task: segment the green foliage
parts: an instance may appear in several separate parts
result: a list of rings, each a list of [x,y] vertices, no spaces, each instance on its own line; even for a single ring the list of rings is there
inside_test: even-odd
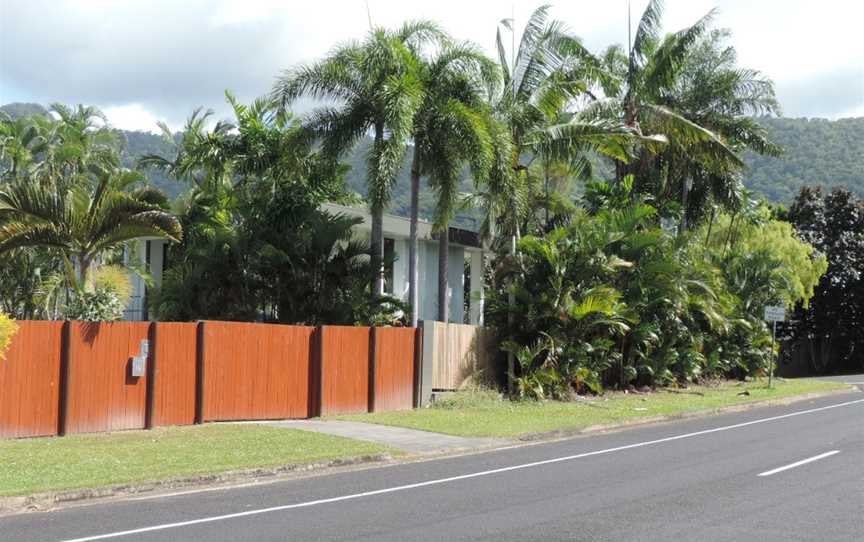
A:
[[[762,194],[773,202],[792,203],[796,198],[800,190],[806,186],[843,187],[864,198],[864,117],[833,120],[823,119],[761,117],[755,120],[767,130],[768,137],[786,151],[781,157],[762,156],[750,153],[743,155],[749,167],[744,176],[744,182],[747,187]]]
[[[62,298],[65,294],[65,276],[60,256],[47,251],[33,248],[20,248],[0,255],[0,310],[18,319],[50,319],[59,315]]]
[[[95,270],[93,281],[96,290],[107,290],[113,292],[122,306],[126,306],[133,290],[128,270],[122,267],[115,265],[104,265]]]
[[[864,196],[864,164],[859,157],[864,156],[864,119],[852,118],[835,120],[760,116],[754,119],[766,132],[766,138],[785,150],[781,156],[763,156],[753,152],[743,152],[742,158],[746,165],[742,178],[744,186],[774,202],[791,203],[803,185],[816,185],[828,188],[836,186],[845,187],[860,196]],[[176,134],[171,134],[171,140],[149,132],[117,130],[125,141],[120,154],[122,167],[134,168],[139,158],[146,155],[171,156]],[[367,196],[365,159],[373,141],[368,137],[360,140],[354,148],[342,157],[348,170],[345,178],[347,190],[361,197]],[[409,146],[392,188],[392,196],[388,212],[401,216],[408,216],[410,205],[410,185],[409,174],[414,148]],[[142,171],[148,183],[168,195],[172,201],[180,197],[191,188],[188,182],[174,180],[167,172],[154,168],[146,168]],[[14,120],[36,114],[47,115],[47,110],[37,104],[7,104],[0,108]],[[453,225],[477,231],[481,220],[475,209],[459,209],[454,217]],[[420,217],[432,221],[435,193],[424,184],[420,194]],[[611,178],[615,174],[607,165],[594,159],[592,165],[595,176]],[[468,193],[473,188],[468,170],[461,172],[460,192]],[[569,188],[553,186],[552,193],[564,192],[569,196]],[[564,176],[554,175],[558,183],[567,182]],[[536,176],[542,179],[542,172]]]
[[[861,354],[864,350],[864,284],[864,201],[847,190],[837,189],[825,194],[818,188],[803,188],[789,211],[789,218],[800,236],[809,242],[828,262],[827,272],[821,279],[809,304],[801,303],[796,309],[791,333],[815,371],[861,370],[864,359]]]
[[[123,315],[124,305],[118,294],[113,288],[105,287],[98,287],[90,291],[79,291],[70,300],[65,312],[65,317],[70,320],[93,321],[115,321],[121,319]]]
[[[623,192],[634,183],[627,180],[617,187],[593,184],[585,194],[584,209],[576,210],[568,226],[555,229],[542,237],[523,237],[517,256],[499,256],[487,307],[487,320],[511,339],[502,348],[514,356],[519,366],[514,378],[518,395],[530,398],[563,398],[574,392],[600,392],[604,386],[667,385],[720,377],[739,377],[762,373],[771,361],[770,335],[761,319],[765,304],[781,302],[790,305],[808,300],[826,265],[824,256],[814,254],[813,247],[800,240],[788,224],[767,218],[759,223],[739,218],[734,236],[729,234],[731,217],[720,216],[710,242],[704,243],[705,230],[675,237],[658,226],[655,208]]]
[[[18,327],[14,320],[1,311],[0,312],[0,361],[3,361],[5,354],[11,343],[12,338],[17,331]]]
[[[814,247],[800,238],[790,223],[769,218],[767,207],[762,207],[760,217],[740,218],[733,223],[734,216],[722,215],[717,218],[707,248],[717,261],[734,262],[743,259],[759,257],[772,264],[770,282],[778,285],[767,290],[750,286],[748,296],[754,304],[758,298],[764,298],[764,304],[777,303],[792,307],[798,302],[806,306],[814,294],[815,287],[828,268],[828,262],[824,254],[816,253]],[[735,268],[742,267],[742,272],[754,273],[760,265],[751,261],[750,265],[729,263]],[[707,226],[698,235],[706,235]]]
[[[52,104],[49,115],[42,112],[16,119],[6,116],[0,119],[0,259],[11,267],[0,272],[3,303],[14,314],[25,317],[55,318],[61,316],[66,302],[73,314],[104,315],[113,319],[121,314],[109,307],[108,294],[95,288],[92,272],[108,256],[128,241],[148,236],[179,240],[181,232],[178,220],[167,211],[167,200],[163,194],[145,184],[141,174],[120,167],[121,136],[107,125],[104,115],[97,108]],[[120,284],[115,275],[112,290],[122,306],[128,296],[129,286]],[[82,297],[83,291],[99,295]]]
[[[359,221],[319,210],[322,202],[343,197],[343,169],[332,158],[313,150],[313,141],[304,127],[284,113],[277,113],[274,105],[260,100],[248,107],[237,104],[228,94],[236,115],[235,123],[223,123],[207,132],[201,125],[198,112],[191,116],[174,157],[147,157],[147,162],[192,179],[195,187],[185,201],[180,218],[186,234],[182,243],[168,250],[168,266],[161,289],[152,296],[154,311],[160,318],[177,320],[214,319],[320,324],[398,321],[402,308],[388,298],[368,298],[368,245],[353,238],[352,229]]]

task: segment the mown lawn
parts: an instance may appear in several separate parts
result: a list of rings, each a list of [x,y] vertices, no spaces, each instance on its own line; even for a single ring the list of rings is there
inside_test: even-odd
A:
[[[371,443],[297,430],[254,425],[219,425],[161,428],[155,430],[0,441],[0,496],[25,495],[48,491],[94,487],[133,482],[152,481],[184,476],[217,473],[232,470],[346,458],[394,451]]]
[[[576,429],[602,424],[609,424],[638,418],[662,415],[671,415],[784,397],[849,388],[841,383],[810,380],[778,380],[770,390],[765,381],[743,382],[727,382],[711,387],[693,387],[677,392],[661,391],[645,394],[608,393],[603,396],[575,402],[562,402],[506,401],[489,392],[464,392],[424,410],[368,414],[339,417],[343,419],[404,427],[463,436],[482,437],[508,437],[566,429]]]

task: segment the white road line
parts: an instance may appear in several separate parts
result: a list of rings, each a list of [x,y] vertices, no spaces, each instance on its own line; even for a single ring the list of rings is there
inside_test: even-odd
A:
[[[784,466],[758,474],[758,476],[763,477],[768,476],[816,461],[822,459],[832,456],[840,452],[839,450],[834,450],[829,452],[828,452],[812,457]]]
[[[271,507],[235,513],[164,524],[67,540],[61,542],[87,542],[121,537],[176,528],[284,511],[352,500],[442,484],[542,466],[648,446],[690,438],[749,426],[842,407],[864,402],[864,398],[842,403],[821,407],[710,429],[626,445],[600,450],[477,472],[353,494],[292,504]]]

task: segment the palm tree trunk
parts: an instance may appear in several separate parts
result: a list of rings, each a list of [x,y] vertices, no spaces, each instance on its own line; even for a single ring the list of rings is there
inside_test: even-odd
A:
[[[371,226],[370,261],[372,275],[371,280],[371,297],[373,300],[384,293],[384,270],[383,266],[384,254],[383,221],[384,203],[376,200],[373,196],[371,207]],[[384,128],[382,123],[376,123],[374,134],[375,143],[373,148],[375,152],[381,152],[381,147],[384,136]],[[372,182],[380,182],[381,180],[376,177]]]
[[[448,290],[449,244],[449,232],[446,226],[440,233],[439,241],[438,274],[438,320],[447,324],[449,315]]]
[[[411,170],[410,222],[409,239],[409,293],[408,298],[411,308],[411,327],[417,327],[419,320],[419,300],[418,237],[419,205],[420,174],[419,153],[415,144]]]
[[[707,231],[705,242],[705,251],[708,248],[712,231],[713,225],[715,221],[716,217],[716,207],[712,206],[712,209]]]
[[[515,372],[515,360],[513,352],[508,350],[507,359],[507,386],[508,394],[512,396],[515,390],[514,382]],[[514,317],[515,297],[512,291],[508,295],[508,339],[512,341],[513,337]],[[515,259],[517,247],[517,235],[511,235],[510,252],[511,256]]]
[[[384,264],[383,212],[383,209],[373,209],[372,214],[371,249],[370,259],[372,270],[372,297],[373,299],[384,294],[384,287],[385,275]]]
[[[89,289],[89,271],[93,261],[84,253],[78,255],[78,287],[81,291],[85,291]]]
[[[549,166],[548,161],[544,161],[544,174],[545,204],[545,215],[544,232],[548,231],[549,225],[550,196],[549,193]]]
[[[682,214],[681,221],[679,225],[679,235],[687,231],[688,229],[688,214],[689,194],[692,183],[691,179],[688,178],[683,181],[682,194]]]
[[[732,236],[734,228],[735,221],[739,211],[735,211],[732,216],[730,220],[730,224],[728,233],[726,241],[726,245],[724,249],[724,258],[728,251],[731,247]]]

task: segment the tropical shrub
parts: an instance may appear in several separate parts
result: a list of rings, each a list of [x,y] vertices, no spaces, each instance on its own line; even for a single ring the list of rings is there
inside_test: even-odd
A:
[[[123,315],[124,306],[118,294],[113,288],[98,287],[91,291],[81,291],[72,297],[66,308],[66,318],[73,320],[90,321],[115,321],[121,319]]]
[[[11,343],[11,339],[18,329],[16,322],[0,310],[0,362],[4,359],[5,353]]]
[[[527,236],[520,239],[517,256],[499,255],[487,309],[487,320],[510,338],[502,346],[516,360],[515,391],[521,396],[535,398],[562,398],[572,393],[597,392],[608,386],[672,385],[719,377],[742,377],[766,371],[773,357],[770,334],[761,317],[765,305],[806,303],[826,266],[824,256],[814,254],[813,247],[799,239],[789,225],[766,216],[760,223],[742,220],[735,224],[723,214],[713,227],[714,237],[706,242],[706,228],[680,234],[661,229],[655,208],[637,197],[621,197],[633,184],[629,179],[615,186],[596,183],[586,189],[583,209],[576,210],[567,226],[557,228],[542,237]]]

